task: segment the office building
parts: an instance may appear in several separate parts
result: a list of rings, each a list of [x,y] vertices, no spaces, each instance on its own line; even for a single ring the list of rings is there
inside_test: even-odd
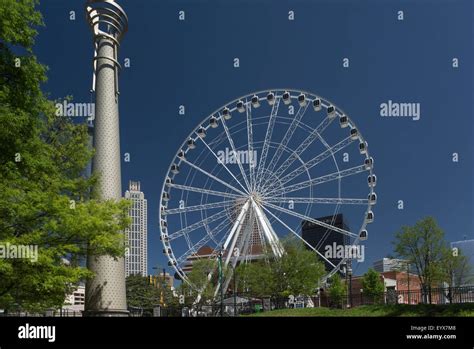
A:
[[[326,250],[326,246],[347,246],[350,242],[348,236],[321,226],[309,221],[302,221],[302,238],[323,255],[325,255]],[[327,216],[319,218],[315,219],[319,221],[349,231],[350,230],[345,221],[342,213],[332,216]],[[332,264],[337,265],[342,259],[340,258],[327,258]],[[334,267],[326,261],[324,261],[326,270],[328,271],[333,269]]]
[[[373,269],[378,272],[381,273],[393,271],[406,271],[407,269],[407,264],[405,260],[392,258],[383,258],[383,259],[375,261],[373,264]],[[410,265],[410,273],[414,273],[414,268]]]
[[[146,276],[147,274],[147,201],[144,196],[144,194],[140,189],[140,182],[130,181],[129,184],[129,188],[125,194],[125,198],[131,200],[131,206],[129,211],[129,215],[132,221],[130,227],[126,231],[126,240],[128,243],[127,251],[125,257],[125,268],[126,276],[136,274]]]

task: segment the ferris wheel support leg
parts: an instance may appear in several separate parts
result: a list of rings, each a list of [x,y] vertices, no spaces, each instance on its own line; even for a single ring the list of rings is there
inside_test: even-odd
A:
[[[269,243],[275,256],[280,257],[282,256],[284,252],[283,248],[280,243],[279,240],[270,223],[261,209],[252,199],[253,208],[257,216],[257,220],[258,220],[261,226],[265,236]]]
[[[234,224],[232,229],[223,247],[224,250],[227,250],[227,255],[225,261],[225,266],[226,268],[233,254],[233,250],[234,248],[242,227],[244,219],[248,211],[249,211],[250,201],[247,201],[242,208],[237,219]],[[228,247],[231,240],[232,242],[229,249]]]
[[[233,269],[236,267],[237,263],[241,257],[242,251],[245,251],[251,236],[253,224],[252,226],[251,222],[253,222],[254,216],[253,211],[249,209],[249,214],[247,217],[248,221],[244,228],[243,234],[239,233],[234,236],[236,241],[240,234],[241,239],[238,246],[239,252],[238,254],[234,254],[232,249],[230,264],[231,263]],[[226,290],[228,289],[230,282],[232,278],[232,274],[228,273],[225,278],[223,285],[223,289]],[[216,289],[216,293],[220,288],[220,283]],[[217,296],[217,293],[214,295]]]

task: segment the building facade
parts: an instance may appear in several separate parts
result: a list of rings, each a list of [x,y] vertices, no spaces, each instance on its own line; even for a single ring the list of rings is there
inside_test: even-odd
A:
[[[67,295],[65,301],[64,305],[61,309],[68,311],[76,312],[80,313],[80,312],[84,311],[85,299],[85,286],[83,285],[78,285],[76,289],[70,294]]]
[[[302,221],[302,238],[323,255],[325,255],[326,250],[326,246],[345,246],[350,243],[348,236],[313,223],[309,221]],[[336,214],[338,215],[316,218],[317,220],[345,230],[350,231],[344,219],[343,214]],[[336,266],[342,259],[340,258],[329,258],[327,259]],[[331,270],[334,268],[326,261],[324,261],[326,270]]]
[[[395,271],[406,271],[407,269],[407,263],[406,261],[401,259],[387,258],[383,258],[383,259],[375,261],[373,264],[373,269],[378,272],[381,273]],[[409,271],[413,272],[413,267],[409,266],[411,270]]]
[[[129,215],[132,221],[130,227],[126,231],[126,237],[128,244],[127,251],[125,257],[125,268],[126,276],[137,274],[147,277],[147,201],[144,196],[144,194],[140,189],[140,182],[130,181],[129,184],[129,188],[125,194],[125,198],[131,200],[131,206],[129,211]]]

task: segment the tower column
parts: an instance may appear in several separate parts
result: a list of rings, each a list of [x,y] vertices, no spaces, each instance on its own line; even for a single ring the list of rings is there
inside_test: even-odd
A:
[[[120,143],[119,129],[118,86],[118,71],[120,67],[117,58],[118,47],[121,39],[127,28],[128,19],[121,7],[112,0],[89,0],[86,5],[86,14],[94,36],[95,53],[94,58],[93,92],[95,91],[95,102],[94,143],[95,153],[92,165],[92,171],[99,175],[99,181],[93,189],[93,197],[102,200],[120,200],[122,196],[121,184]],[[128,316],[126,300],[125,279],[125,266],[123,258],[115,259],[109,256],[97,256],[90,253],[87,262],[88,267],[96,275],[86,283],[85,316]]]

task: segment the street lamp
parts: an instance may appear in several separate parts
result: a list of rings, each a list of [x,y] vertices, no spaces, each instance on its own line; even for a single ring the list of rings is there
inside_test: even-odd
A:
[[[347,272],[347,274],[349,278],[349,302],[351,309],[353,305],[352,298],[352,269],[351,265],[348,265]]]
[[[224,306],[223,299],[224,293],[222,280],[223,276],[222,264],[223,250],[221,249],[218,254],[218,266],[219,280],[220,290],[221,300],[221,304],[220,309],[221,317],[223,317],[224,311]]]
[[[406,262],[407,270],[407,286],[408,298],[407,296],[408,300],[408,304],[411,304],[410,287],[410,280],[409,265],[409,261]]]
[[[235,266],[233,266],[233,287],[234,303],[234,316],[236,316],[236,296],[237,298],[236,291],[236,279],[235,270]]]

